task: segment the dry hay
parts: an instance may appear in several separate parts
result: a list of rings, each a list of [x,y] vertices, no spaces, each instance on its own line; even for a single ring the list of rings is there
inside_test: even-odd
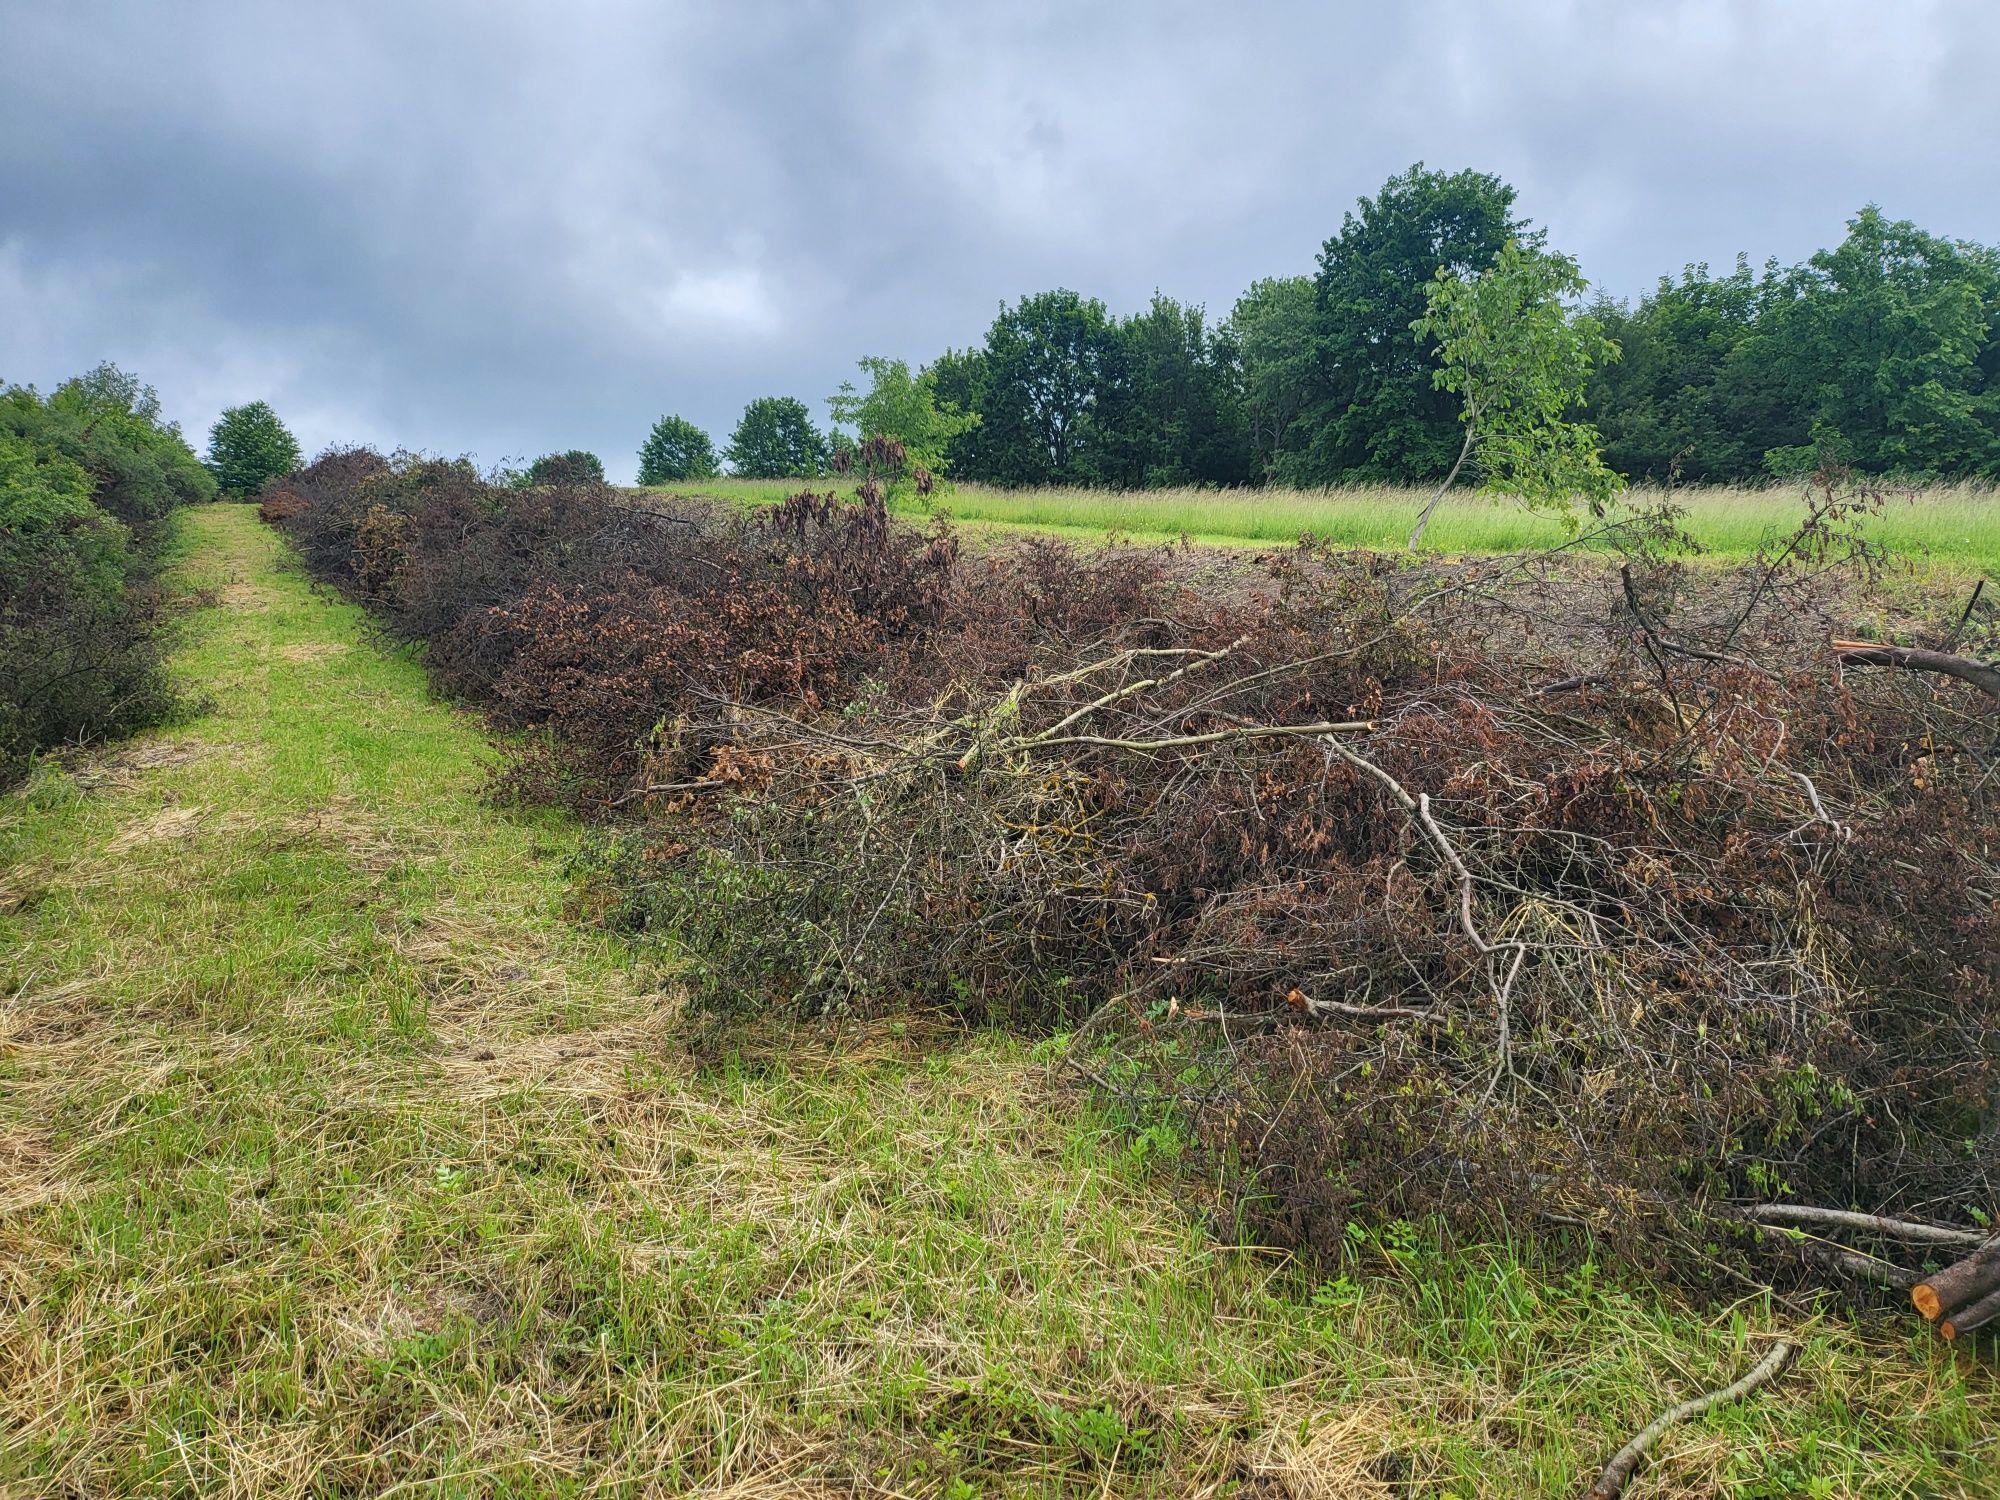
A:
[[[302,844],[316,845],[342,856],[364,873],[382,873],[413,853],[422,851],[425,840],[406,831],[389,829],[352,796],[337,795],[320,806],[287,816],[264,826],[271,846],[279,848]]]
[[[181,842],[192,838],[210,809],[200,805],[176,806],[170,805],[126,823],[118,834],[106,845],[104,852],[108,857],[164,843]]]
[[[123,789],[132,787],[147,773],[184,766],[204,758],[214,750],[214,745],[192,740],[161,740],[126,746],[114,752],[89,758],[70,768],[69,774],[77,785],[88,791],[108,787]]]
[[[304,664],[318,662],[347,655],[351,648],[345,643],[330,641],[316,641],[296,644],[276,649],[275,655],[286,662]]]
[[[1245,1495],[1265,1500],[1388,1500],[1405,1493],[1410,1459],[1394,1447],[1388,1437],[1402,1426],[1396,1411],[1379,1402],[1357,1401],[1332,1412],[1297,1420],[1276,1419],[1239,1460]]]

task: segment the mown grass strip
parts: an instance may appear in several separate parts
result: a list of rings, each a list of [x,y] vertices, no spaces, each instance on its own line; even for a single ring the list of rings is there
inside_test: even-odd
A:
[[[1176,1176],[1178,1146],[1052,1092],[1036,1049],[1003,1036],[917,1040],[882,1029],[773,1040],[770,1056],[697,1072],[680,1055],[669,992],[564,913],[574,826],[493,812],[480,795],[493,754],[475,721],[426,699],[418,666],[375,645],[359,612],[313,592],[246,508],[210,507],[185,516],[184,581],[214,593],[180,652],[180,670],[212,709],[163,735],[40,773],[0,813],[0,1490],[25,1493],[864,1494],[1273,1494],[1572,1494],[1652,1412],[1741,1368],[1773,1336],[1801,1338],[1807,1351],[1785,1383],[1666,1439],[1643,1480],[1658,1493],[1888,1495],[1974,1492],[1994,1460],[2000,1405],[1992,1369],[1892,1317],[1878,1334],[1786,1316],[1760,1299],[1710,1313],[1605,1280],[1586,1259],[1496,1246],[1446,1253],[1409,1225],[1356,1240],[1352,1265],[1316,1271],[1229,1241]]]

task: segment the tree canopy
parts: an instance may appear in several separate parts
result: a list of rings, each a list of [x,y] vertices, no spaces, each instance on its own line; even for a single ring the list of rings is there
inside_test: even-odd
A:
[[[1436,478],[1448,469],[1460,444],[1456,405],[1434,383],[1435,343],[1411,340],[1410,329],[1427,311],[1427,289],[1441,271],[1457,277],[1477,274],[1492,263],[1508,240],[1526,233],[1525,223],[1512,215],[1516,191],[1496,177],[1468,170],[1446,175],[1417,164],[1389,180],[1374,198],[1363,198],[1322,249],[1314,282],[1313,379],[1308,419],[1311,441],[1299,457],[1297,478],[1315,484],[1354,480],[1413,482]]]
[[[979,414],[960,411],[954,404],[938,400],[936,372],[928,370],[913,373],[906,361],[873,356],[861,359],[858,365],[871,382],[865,394],[848,381],[827,401],[835,427],[854,429],[835,436],[852,446],[869,437],[882,436],[902,444],[911,473],[920,469],[939,477],[951,466],[951,444],[981,422]]]
[[[712,442],[706,432],[678,415],[666,415],[656,421],[639,451],[638,482],[641,486],[717,477],[719,470]]]
[[[815,477],[824,471],[830,455],[827,437],[816,428],[806,403],[792,397],[762,397],[748,403],[723,454],[732,472],[742,477],[766,479]]]
[[[1619,355],[1588,314],[1571,316],[1567,301],[1581,295],[1586,285],[1573,259],[1511,239],[1487,268],[1471,274],[1440,269],[1426,290],[1426,312],[1411,325],[1418,341],[1436,345],[1434,387],[1459,399],[1462,436],[1457,456],[1417,521],[1408,545],[1418,546],[1432,510],[1468,464],[1487,493],[1514,496],[1534,508],[1561,510],[1568,517],[1579,499],[1598,510],[1618,488],[1617,476],[1602,462],[1600,437],[1589,423],[1573,420],[1593,368]]]

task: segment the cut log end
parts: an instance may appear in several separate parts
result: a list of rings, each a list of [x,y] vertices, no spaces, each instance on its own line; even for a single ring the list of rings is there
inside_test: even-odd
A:
[[[1912,1303],[1924,1317],[1938,1323],[1948,1339],[1982,1325],[2000,1314],[2000,1236],[1995,1236],[1967,1257],[1934,1273],[1911,1289]]]
[[[1953,1312],[1940,1325],[1940,1331],[1947,1340],[1954,1341],[1960,1336],[1986,1327],[2000,1320],[2000,1289],[1996,1289],[1977,1300]]]

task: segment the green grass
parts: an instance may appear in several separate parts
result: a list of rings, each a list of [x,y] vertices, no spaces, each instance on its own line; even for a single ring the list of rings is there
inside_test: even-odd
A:
[[[178,667],[211,708],[163,735],[41,772],[0,806],[0,1494],[1006,1494],[1567,1495],[1660,1406],[1740,1373],[1774,1335],[1802,1338],[1807,1354],[1780,1386],[1670,1436],[1632,1495],[1971,1495],[1990,1480],[2000,1408],[1993,1369],[1894,1315],[1866,1327],[1793,1317],[1760,1298],[1709,1311],[1502,1245],[1448,1252],[1394,1225],[1324,1272],[1218,1238],[1183,1183],[1172,1139],[1133,1136],[1049,1082],[1041,1051],[1001,1035],[918,1039],[887,1029],[794,1037],[757,1062],[701,1072],[687,1063],[664,980],[566,914],[578,830],[557,818],[499,815],[480,796],[493,753],[476,721],[427,699],[417,666],[374,645],[358,611],[315,594],[245,507],[186,514],[181,577],[214,596],[192,621]]]
[[[1245,546],[1289,544],[1306,532],[1355,548],[1401,549],[1427,494],[1404,488],[1358,488],[1308,492],[1275,490],[1113,492],[1059,488],[1011,490],[961,483],[944,499],[943,507],[960,522],[1096,537],[1117,533],[1144,541],[1187,536],[1204,543]],[[1975,486],[1941,486],[1894,492],[1869,529],[1873,538],[1903,557],[1953,570],[2000,572],[2000,492]],[[1748,557],[1762,542],[1789,532],[1803,514],[1802,494],[1794,487],[1686,489],[1678,493],[1691,530],[1706,547],[1725,560]],[[1451,498],[1435,513],[1424,548],[1445,553],[1523,551],[1559,542],[1565,535],[1557,518],[1506,502],[1468,496]],[[806,482],[722,480],[663,487],[666,492],[720,496],[748,504],[776,502]]]

